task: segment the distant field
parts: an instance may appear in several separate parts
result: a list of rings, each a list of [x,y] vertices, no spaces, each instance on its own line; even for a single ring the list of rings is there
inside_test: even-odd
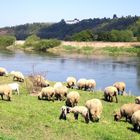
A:
[[[102,100],[103,106],[103,112],[99,123],[92,123],[86,124],[81,116],[79,116],[79,120],[77,121],[74,120],[73,114],[69,114],[67,121],[59,120],[60,110],[61,106],[65,104],[64,101],[54,101],[56,102],[42,101],[38,100],[36,96],[31,96],[28,94],[28,90],[26,90],[26,83],[21,84],[20,92],[20,96],[14,95],[11,102],[3,101],[0,98],[0,139],[3,140],[139,140],[140,137],[138,133],[133,131],[132,125],[127,122],[123,119],[119,122],[115,122],[113,119],[113,111],[118,109],[122,104],[130,102],[134,102],[135,97],[131,97],[119,96],[119,102],[118,104],[114,102],[110,103],[103,100],[103,92],[99,91],[93,92],[78,91],[81,97],[80,100],[79,105],[84,105],[88,99],[97,98]],[[0,77],[0,83],[7,83],[12,82],[12,77]]]

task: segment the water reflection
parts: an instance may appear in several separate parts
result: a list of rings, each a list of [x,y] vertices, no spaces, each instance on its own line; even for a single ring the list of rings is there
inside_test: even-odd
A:
[[[19,52],[15,53],[7,54],[7,52],[0,52],[0,59],[1,63],[0,66],[2,66],[8,69],[9,71],[16,70],[22,71],[25,75],[28,75],[34,72],[35,73],[43,73],[49,80],[58,81],[65,81],[67,76],[71,76],[70,75],[74,76],[78,79],[83,77],[86,78],[92,78],[96,80],[97,82],[97,89],[103,89],[107,86],[112,85],[114,82],[119,81],[125,81],[127,85],[127,91],[132,91],[134,94],[139,95],[140,87],[140,57],[122,57],[98,56],[94,56],[91,58],[88,57],[84,58],[80,57],[75,58],[69,57],[62,57],[50,54],[39,53],[27,53]]]

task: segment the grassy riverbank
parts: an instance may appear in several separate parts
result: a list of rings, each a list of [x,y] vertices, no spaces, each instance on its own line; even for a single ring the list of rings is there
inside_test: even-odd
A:
[[[51,140],[67,140],[65,139],[74,140],[86,140],[84,139],[93,140],[123,140],[121,139],[129,140],[133,139],[135,140],[139,140],[139,134],[131,129],[133,128],[131,124],[127,123],[123,119],[119,122],[115,122],[113,119],[113,111],[118,109],[122,104],[130,102],[134,102],[134,97],[119,96],[119,103],[112,102],[114,103],[105,102],[102,98],[103,98],[103,91],[97,91],[93,93],[89,92],[82,91],[78,91],[81,97],[80,100],[79,105],[85,105],[86,100],[90,99],[95,98],[101,99],[103,106],[103,112],[99,123],[92,123],[86,124],[81,116],[79,116],[79,120],[75,121],[72,114],[68,115],[67,121],[59,120],[60,110],[61,106],[64,105],[64,101],[54,101],[56,102],[42,101],[38,100],[36,96],[31,96],[28,94],[28,90],[26,90],[26,83],[22,83],[20,90],[20,96],[14,95],[11,102],[3,101],[0,98],[0,139],[5,140],[32,140],[30,139],[39,140],[46,140],[44,139]],[[7,83],[12,82],[12,77],[0,77],[0,83]]]

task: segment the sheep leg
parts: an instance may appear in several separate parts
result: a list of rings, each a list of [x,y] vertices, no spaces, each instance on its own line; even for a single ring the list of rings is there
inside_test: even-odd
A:
[[[89,114],[87,113],[85,117],[85,122],[88,123],[89,123]]]
[[[138,129],[138,125],[136,124],[134,124],[134,130],[137,130]]]
[[[74,113],[74,116],[75,120],[78,120],[78,113]]]
[[[3,101],[3,95],[1,93],[1,97]]]

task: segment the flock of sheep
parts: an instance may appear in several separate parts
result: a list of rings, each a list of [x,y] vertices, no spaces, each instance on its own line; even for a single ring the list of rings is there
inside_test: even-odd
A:
[[[78,106],[78,105],[80,98],[80,94],[76,91],[71,91],[69,92],[68,88],[75,89],[76,89],[88,91],[92,91],[95,89],[96,85],[96,81],[93,79],[79,79],[77,82],[76,78],[72,77],[68,77],[66,80],[66,86],[61,83],[62,82],[57,82],[52,86],[50,86],[50,84],[43,76],[39,75],[34,75],[36,76],[29,76],[28,78],[33,87],[31,93],[37,92],[38,99],[41,100],[45,99],[54,101],[55,100],[65,100],[65,105],[61,107],[61,112],[59,118],[59,119],[63,119],[66,120],[69,113],[73,113],[76,120],[78,120],[78,115],[81,114],[84,118],[86,123],[89,123],[89,121],[95,122],[99,121],[103,110],[103,106],[101,100],[99,99],[93,99],[87,100],[83,106]],[[122,117],[125,117],[127,122],[128,120],[132,123],[135,130],[140,130],[140,96],[139,96],[135,98],[135,103],[131,103],[125,104],[122,106],[118,112],[114,113],[114,119],[115,121],[119,121]],[[116,101],[117,104],[118,102],[118,94],[125,95],[125,91],[126,85],[124,82],[117,82],[110,86],[106,87],[104,90],[104,98],[106,101],[113,102],[113,98],[115,97]],[[12,91],[17,91],[18,96],[19,94],[19,84],[14,82],[14,83],[0,85],[0,94],[3,101],[4,97],[5,95],[10,102],[12,95]],[[13,71],[9,74],[13,75],[13,81],[23,82],[25,81],[24,76],[21,72],[17,71]],[[7,69],[0,67],[0,76],[7,75],[8,75]]]

